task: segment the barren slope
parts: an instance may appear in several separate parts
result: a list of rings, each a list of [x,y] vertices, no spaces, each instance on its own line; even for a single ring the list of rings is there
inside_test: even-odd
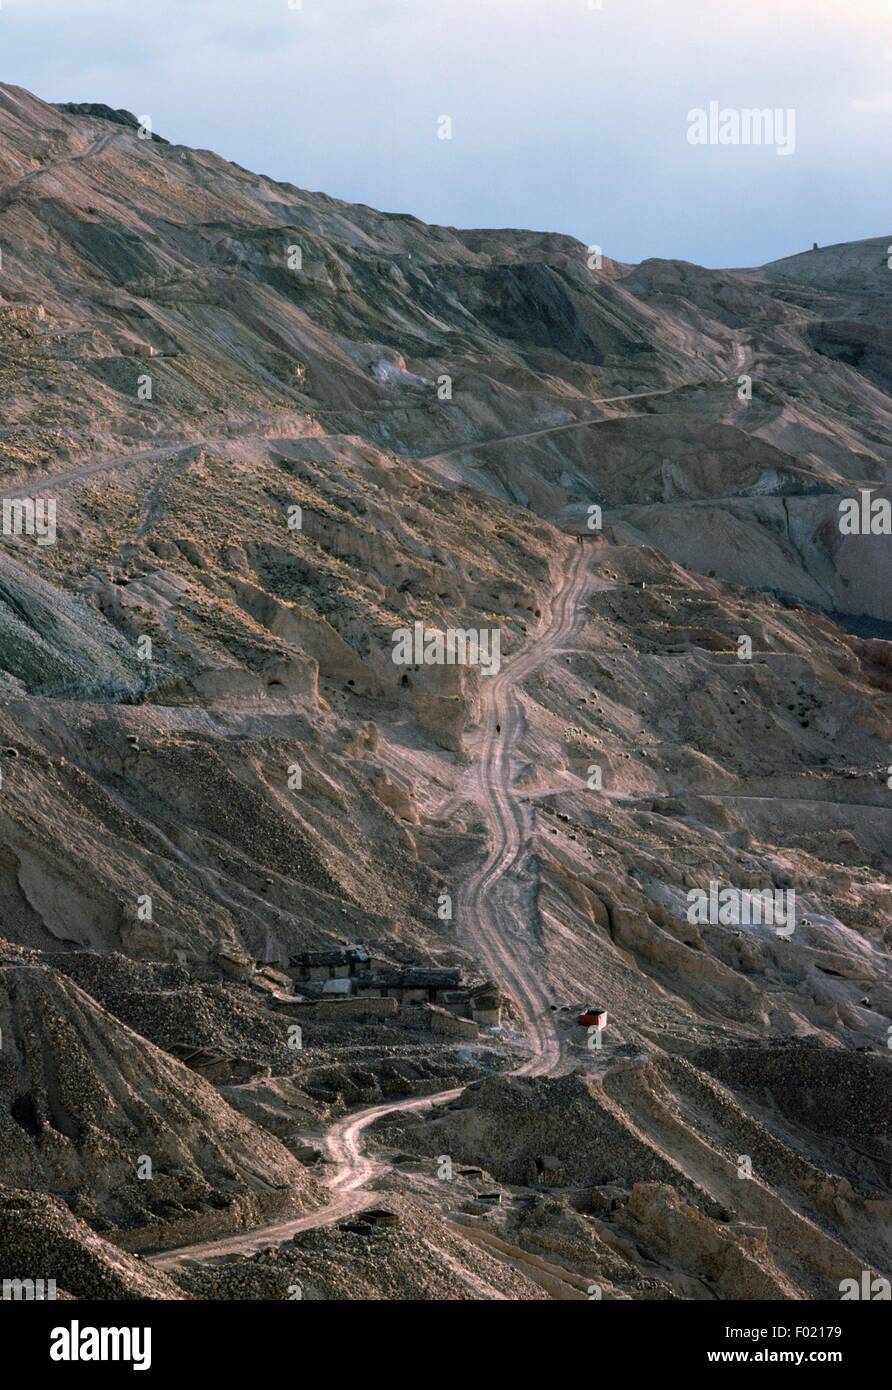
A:
[[[193,1296],[284,1297],[295,1279],[314,1297],[585,1297],[592,1281],[610,1297],[834,1297],[840,1277],[888,1261],[890,948],[889,756],[892,680],[888,536],[841,534],[838,503],[863,486],[888,491],[892,450],[888,285],[875,241],[811,252],[756,270],[711,271],[669,261],[588,266],[588,248],[563,235],[434,227],[258,177],[214,154],[141,139],[125,114],[53,107],[14,87],[0,87],[0,472],[4,499],[54,498],[57,543],[11,534],[0,547],[0,907],[4,981],[0,1175],[26,1204],[49,1192],[81,1222],[132,1248],[187,1246],[277,1219],[325,1226],[277,1255],[178,1275]],[[304,951],[364,942],[379,970],[445,966],[499,982],[507,997],[501,1027],[447,1031],[437,1011],[305,1011],[291,961]],[[171,1293],[55,1218],[47,1233],[66,1292]],[[392,633],[415,624],[499,632],[503,671],[392,663]],[[688,922],[686,894],[711,883],[796,892],[794,931]],[[392,1201],[398,1223],[350,1222],[334,1176],[366,1201]],[[583,1004],[609,1010],[598,1049],[574,1020]],[[32,1216],[12,1221],[9,1260],[29,1257]],[[82,1239],[85,1263],[68,1276],[62,1253]],[[140,1154],[154,1158],[151,1183],[134,1176]],[[442,1154],[474,1172],[438,1175]],[[453,1096],[429,1116],[419,1099]]]

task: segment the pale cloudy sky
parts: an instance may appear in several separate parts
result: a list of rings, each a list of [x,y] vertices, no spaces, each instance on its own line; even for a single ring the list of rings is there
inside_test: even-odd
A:
[[[293,9],[287,0],[2,0],[0,11],[0,80],[22,85],[48,100],[96,100],[151,116],[156,130],[175,142],[210,148],[252,169],[348,199],[446,224],[466,226],[521,226],[568,232],[622,260],[677,256],[712,266],[756,264],[812,245],[892,233],[892,0],[600,0],[471,0],[306,0]],[[687,141],[688,112],[715,100],[722,106],[794,109],[796,152],[785,159],[766,146],[693,146]],[[437,139],[437,120],[452,117],[453,139]]]

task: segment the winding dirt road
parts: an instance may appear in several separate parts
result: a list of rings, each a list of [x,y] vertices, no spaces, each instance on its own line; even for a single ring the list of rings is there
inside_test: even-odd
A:
[[[530,932],[536,913],[530,890],[524,885],[521,871],[531,827],[530,804],[513,790],[512,755],[523,734],[523,713],[520,694],[524,680],[565,648],[578,622],[590,580],[584,545],[572,547],[562,584],[554,595],[551,610],[528,645],[489,683],[477,780],[478,796],[490,829],[490,852],[459,897],[462,934],[492,977],[510,994],[522,1014],[532,1055],[516,1074],[541,1075],[556,1072],[561,1065],[561,1049],[550,1009],[550,993],[542,978],[540,946]]]
[[[595,418],[578,419],[529,431],[499,436],[476,441],[471,440],[414,460],[434,467],[442,461],[513,442],[527,443],[532,440],[614,422],[615,416],[599,416]],[[699,381],[594,399],[593,404],[602,406],[665,396],[700,386],[736,383],[737,374],[745,370],[752,357],[751,349],[739,339],[734,344],[734,361],[731,375],[726,375],[719,369],[712,375]]]
[[[541,950],[534,935],[535,905],[523,872],[530,827],[530,807],[513,791],[512,754],[523,734],[522,684],[535,670],[559,654],[566,646],[580,620],[590,580],[585,547],[570,543],[567,547],[566,568],[551,605],[528,643],[496,676],[482,680],[485,708],[481,726],[481,753],[476,776],[477,796],[488,826],[490,847],[486,859],[458,894],[460,928],[463,939],[492,976],[510,994],[522,1018],[531,1053],[514,1074],[527,1076],[555,1074],[562,1066],[561,1049],[541,968]],[[419,1110],[458,1098],[463,1086],[429,1096],[385,1102],[342,1118],[329,1129],[325,1145],[337,1166],[327,1205],[307,1215],[156,1254],[149,1261],[158,1268],[170,1269],[189,1261],[236,1255],[246,1256],[266,1246],[280,1244],[300,1232],[340,1221],[376,1200],[368,1186],[387,1166],[363,1152],[363,1132],[379,1118],[393,1113]]]
[[[150,448],[115,455],[83,464],[74,469],[29,479],[5,488],[4,495],[11,498],[38,495],[58,495],[68,486],[89,480],[105,472],[118,472],[136,464],[157,461],[189,447],[195,441],[168,439],[154,442]],[[491,447],[514,442],[526,443],[533,439],[607,423],[615,417],[602,416],[595,419],[575,420],[531,431],[466,442],[428,456],[414,458],[407,456],[407,462],[421,463],[434,467],[444,460]],[[712,377],[699,382],[601,398],[595,404],[604,405],[668,395],[693,385],[712,385],[722,382],[731,383],[751,359],[751,351],[739,341],[734,344],[735,358],[733,375]],[[252,434],[239,431],[239,438],[260,440],[287,436],[286,424],[276,420],[272,411],[254,417],[256,423],[268,422],[268,428]],[[224,447],[234,441],[231,432],[204,438],[204,447]],[[78,160],[99,152],[98,148],[72,158]],[[104,137],[105,144],[115,137]]]

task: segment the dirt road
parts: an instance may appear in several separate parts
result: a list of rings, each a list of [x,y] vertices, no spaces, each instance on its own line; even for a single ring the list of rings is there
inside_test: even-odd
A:
[[[136,465],[160,461],[187,449],[196,447],[195,439],[167,439],[156,442],[149,448],[103,458],[60,473],[33,476],[29,480],[4,487],[2,496],[10,498],[29,496],[59,496],[67,486],[87,481],[103,473],[125,471]],[[262,427],[255,432],[239,430],[237,436],[231,432],[203,437],[200,446],[209,450],[222,449],[236,442],[290,437],[287,421],[282,421],[269,414],[253,417],[254,423]],[[295,437],[305,437],[301,430]]]
[[[559,654],[573,634],[590,581],[585,547],[568,543],[564,576],[545,615],[527,645],[495,676],[482,682],[486,703],[481,728],[481,751],[476,780],[480,809],[488,824],[490,849],[485,860],[458,895],[459,925],[462,936],[494,979],[510,994],[521,1013],[531,1053],[515,1074],[542,1075],[557,1072],[562,1064],[560,1043],[549,1006],[549,992],[543,978],[539,949],[533,931],[535,908],[521,872],[529,834],[529,809],[512,788],[512,754],[523,733],[522,684],[535,670]],[[287,1240],[299,1232],[340,1221],[376,1200],[368,1185],[385,1166],[362,1151],[364,1130],[386,1114],[419,1110],[458,1098],[463,1087],[424,1097],[385,1102],[342,1118],[329,1129],[325,1144],[337,1167],[331,1190],[331,1201],[324,1207],[302,1217],[171,1250],[149,1257],[154,1266],[168,1270],[191,1260],[249,1253]]]
[[[122,133],[119,129],[113,129],[98,136],[87,149],[78,154],[67,155],[61,159],[53,161],[23,175],[6,186],[0,201],[0,211],[5,210],[21,196],[22,190],[64,166],[77,164],[100,154],[113,143],[118,141]]]
[[[596,418],[575,420],[520,433],[498,436],[483,440],[472,440],[415,460],[430,465],[435,465],[445,460],[492,447],[514,442],[526,443],[536,439],[609,423],[617,417],[600,416]],[[701,381],[599,398],[592,403],[601,406],[670,395],[676,392],[702,386],[736,383],[736,375],[743,370],[751,356],[750,350],[740,341],[735,341],[733,375],[725,376],[720,372]]]
[[[566,645],[578,621],[589,578],[585,546],[572,546],[563,583],[554,596],[550,613],[526,647],[491,681],[483,724],[482,750],[478,765],[478,799],[485,812],[490,832],[490,854],[459,896],[461,932],[493,978],[512,996],[522,1013],[532,1054],[517,1074],[540,1075],[559,1070],[560,1046],[549,1006],[551,996],[543,980],[540,948],[530,933],[536,910],[517,873],[530,833],[530,803],[515,793],[510,761],[523,733],[522,684],[534,671],[559,654]]]
[[[155,441],[150,448],[115,455],[83,464],[74,469],[29,479],[4,488],[4,496],[11,498],[37,495],[42,497],[57,495],[68,486],[86,481],[103,473],[123,471],[135,464],[153,462],[194,445],[194,439],[169,439]],[[594,419],[577,420],[524,433],[499,436],[486,440],[470,441],[413,461],[433,466],[447,459],[490,447],[515,442],[526,442],[541,437],[596,426],[607,422],[614,417],[604,416]],[[254,417],[255,424],[268,426],[252,434],[239,429],[239,439],[260,439],[288,436],[287,424],[269,412]],[[599,399],[596,404],[604,405],[668,395],[687,387],[672,386]],[[736,373],[743,370],[752,354],[739,340],[734,346],[735,356],[734,376],[706,378],[702,385],[736,381]],[[234,441],[231,432],[208,436],[202,441],[206,448],[223,448]],[[72,157],[77,160],[99,152],[99,146],[85,154]],[[104,137],[105,144],[115,137]]]

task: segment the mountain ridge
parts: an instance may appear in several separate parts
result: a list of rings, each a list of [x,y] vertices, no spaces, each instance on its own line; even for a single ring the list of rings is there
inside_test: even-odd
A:
[[[55,543],[41,547],[23,526],[0,546],[0,1014],[29,1044],[0,1057],[3,1120],[17,1156],[3,1221],[33,1249],[35,1192],[57,1198],[39,1247],[84,1238],[76,1285],[165,1292],[106,1249],[182,1245],[256,1224],[278,1204],[325,1211],[327,1140],[355,1109],[466,1089],[451,1108],[385,1115],[365,1129],[376,1191],[399,1225],[357,1283],[344,1272],[350,1242],[374,1237],[328,1222],[265,1265],[242,1246],[227,1273],[210,1262],[170,1277],[202,1296],[287,1296],[288,1279],[317,1265],[322,1288],[394,1296],[523,1296],[602,1280],[609,1297],[834,1297],[839,1277],[890,1257],[876,1220],[892,1149],[878,1114],[889,1085],[891,875],[886,778],[892,723],[891,644],[865,633],[891,620],[888,547],[882,534],[842,534],[839,502],[892,484],[892,366],[884,294],[865,273],[875,240],[747,270],[716,271],[662,258],[626,266],[558,233],[432,227],[254,175],[212,153],[139,138],[126,112],[53,106],[6,85],[0,88],[0,496],[55,501]],[[477,920],[496,816],[505,841],[500,861],[519,971],[492,1019],[466,1002],[372,996],[342,972],[324,998],[300,961],[363,943],[374,981],[458,971],[465,992],[488,984],[493,960]],[[491,680],[473,665],[396,665],[392,634],[421,622],[427,630],[499,633],[502,662],[520,662],[510,726],[495,723]],[[689,895],[714,883],[796,893],[795,932],[688,920]],[[518,1078],[532,978],[564,1074]],[[579,1114],[609,1145],[609,1160],[564,1146]],[[135,1169],[153,1144],[167,1166],[157,1200]],[[589,1047],[578,1013],[597,1004],[609,1013],[601,1048]],[[858,1077],[877,1087],[868,1142],[859,1137]],[[577,605],[537,657],[557,594]],[[437,1180],[445,1137],[472,1172]],[[738,1200],[738,1155],[751,1152],[758,1178]],[[564,1262],[571,1281],[535,1265],[536,1249]],[[832,1115],[795,1099],[833,1093]],[[38,1046],[41,990],[53,1028]],[[496,1183],[505,1196],[497,1210],[479,1198]],[[410,1238],[429,1214],[431,1247]],[[133,1099],[152,1085],[151,1117]]]

